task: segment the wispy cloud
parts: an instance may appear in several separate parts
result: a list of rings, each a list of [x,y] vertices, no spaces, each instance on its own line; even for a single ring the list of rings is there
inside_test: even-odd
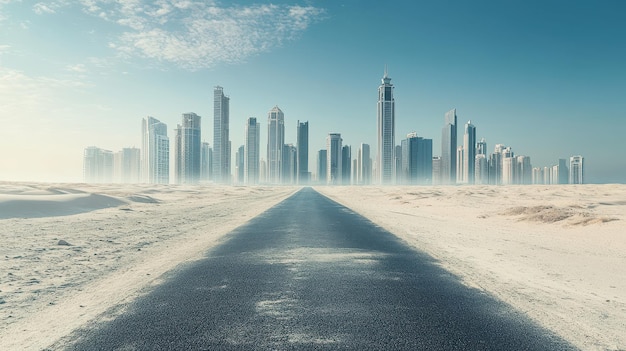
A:
[[[36,115],[49,112],[55,108],[59,93],[68,89],[84,90],[87,86],[83,81],[68,79],[61,79],[43,76],[32,76],[18,70],[6,68],[0,66],[0,115],[10,118],[14,116],[17,119],[13,122],[20,123],[19,120],[23,115]]]
[[[87,69],[85,65],[83,64],[76,64],[74,65],[70,65],[66,66],[66,70],[70,72],[81,73],[86,73],[87,71]]]
[[[56,12],[54,8],[57,6],[55,3],[47,4],[41,2],[34,5],[33,6],[33,11],[38,14],[40,15],[45,14],[52,14]]]
[[[325,10],[309,6],[294,6],[265,4],[261,5],[223,7],[217,3],[208,1],[162,0],[147,2],[140,0],[115,1],[109,0],[80,0],[84,11],[108,21],[116,23],[126,29],[117,40],[112,41],[109,46],[130,57],[141,57],[174,64],[185,69],[194,70],[213,67],[222,63],[240,63],[250,57],[280,46],[286,41],[294,40],[313,23],[323,16]]]

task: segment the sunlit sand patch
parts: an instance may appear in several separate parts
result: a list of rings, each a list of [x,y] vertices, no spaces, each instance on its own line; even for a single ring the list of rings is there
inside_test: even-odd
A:
[[[287,336],[288,338],[288,342],[294,344],[313,344],[326,345],[333,344],[342,343],[344,339],[341,335],[335,335],[323,337],[317,335],[313,335],[305,333],[292,333]]]
[[[308,262],[323,263],[339,263],[362,264],[375,264],[387,255],[381,252],[363,251],[354,251],[354,249],[340,249],[318,248],[298,248],[282,252],[277,252],[273,251],[267,254],[266,262],[290,265]]]
[[[499,214],[506,216],[512,216],[516,217],[518,221],[525,221],[547,223],[563,222],[565,225],[574,226],[583,225],[583,226],[614,221],[619,219],[606,216],[598,216],[592,213],[585,211],[584,207],[576,204],[564,207],[559,207],[551,205],[525,206],[512,207]]]
[[[296,304],[297,300],[289,298],[278,298],[278,299],[258,301],[255,305],[256,312],[263,315],[275,317],[281,319],[287,319],[291,317],[296,313],[293,308]]]

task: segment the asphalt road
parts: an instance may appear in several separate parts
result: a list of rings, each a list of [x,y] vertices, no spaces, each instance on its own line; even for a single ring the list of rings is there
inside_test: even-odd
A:
[[[163,283],[125,308],[123,314],[112,312],[90,327],[77,331],[58,346],[71,350],[331,350],[337,349],[364,350],[570,350],[574,348],[548,331],[533,324],[520,313],[489,295],[462,285],[456,277],[437,266],[433,258],[410,248],[394,236],[362,217],[310,189],[306,188],[230,234],[225,242],[207,253],[206,258],[171,273]]]

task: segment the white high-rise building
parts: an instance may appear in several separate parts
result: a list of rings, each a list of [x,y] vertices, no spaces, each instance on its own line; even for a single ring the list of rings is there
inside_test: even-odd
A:
[[[255,117],[250,117],[247,121],[245,128],[244,153],[244,184],[257,184],[259,181],[260,171],[259,173],[260,159],[260,125]]]
[[[464,159],[464,150],[463,146],[459,146],[457,147],[456,158],[456,174],[457,178],[456,179],[456,183],[460,183],[459,184],[464,182],[463,177],[464,173],[464,167],[465,165],[463,161]]]
[[[207,181],[211,180],[212,168],[212,150],[208,142],[202,142],[201,147],[201,176],[200,174],[201,181]]]
[[[382,84],[378,88],[377,120],[378,140],[377,160],[378,180],[381,184],[392,184],[395,178],[396,161],[395,157],[395,103],[393,93],[394,88],[388,75],[386,67],[382,80]]]
[[[441,173],[441,157],[439,156],[433,156],[432,159],[432,183],[433,185],[437,185],[441,184],[442,180]]]
[[[167,125],[154,118],[149,116],[142,120],[142,127],[141,172],[143,181],[147,183],[164,184],[169,184],[170,148],[169,139],[167,135]]]
[[[177,177],[179,183],[184,184],[194,184],[199,183],[201,171],[201,117],[191,112],[182,114],[182,124],[179,126],[180,140],[179,148],[177,150],[177,164],[179,167]]]
[[[139,183],[140,179],[141,159],[141,150],[133,147],[131,148],[124,148],[114,154],[114,181],[121,183],[132,184]]]
[[[216,86],[214,89],[214,128],[213,132],[214,136],[213,145],[213,170],[212,174],[214,182],[219,183],[229,183],[231,179],[231,158],[229,134],[229,97],[225,95],[222,86]]]
[[[578,155],[570,157],[569,170],[569,184],[584,184],[584,160],[583,156]]]
[[[516,159],[513,157],[502,157],[502,185],[510,185],[515,184],[515,179]]]
[[[358,151],[357,160],[357,183],[361,185],[367,185],[371,184],[372,167],[372,163],[370,153],[370,148],[369,144],[362,143]]]
[[[282,171],[283,147],[285,143],[284,114],[277,105],[268,112],[268,134],[267,157],[267,165],[268,169],[267,176],[267,182],[273,184],[280,184],[281,182]]]
[[[489,171],[488,162],[485,154],[480,153],[475,156],[475,184],[489,184]]]
[[[326,179],[328,185],[340,185],[342,182],[342,139],[340,133],[329,133],[327,137],[327,168],[326,166],[327,175]]]
[[[292,144],[283,144],[282,161],[281,165],[282,171],[281,184],[297,184],[297,152],[296,147]]]
[[[345,144],[342,148],[342,179],[341,183],[344,185],[348,185],[351,184],[351,172],[352,172],[351,168],[352,164],[351,159],[352,155],[351,146]]]
[[[544,184],[544,179],[543,168],[538,167],[534,167],[532,170],[532,184]]]
[[[468,184],[474,184],[475,170],[476,146],[476,130],[475,126],[469,120],[465,125],[464,141],[463,150],[463,177],[462,182]]]
[[[84,151],[83,166],[83,175],[85,183],[111,183],[113,180],[113,164],[114,157],[112,151],[106,150],[94,146],[86,148]]]
[[[457,177],[457,158],[456,160],[457,152],[457,120],[456,109],[446,112],[444,119],[445,124],[442,130],[442,151],[440,165],[441,184],[455,184]]]
[[[520,156],[516,156],[516,160],[517,164],[516,169],[516,184],[532,184],[532,167],[530,157],[528,156],[518,155]]]
[[[485,139],[486,138],[481,138],[481,140],[476,143],[476,152],[477,156],[479,154],[487,155],[487,143]]]

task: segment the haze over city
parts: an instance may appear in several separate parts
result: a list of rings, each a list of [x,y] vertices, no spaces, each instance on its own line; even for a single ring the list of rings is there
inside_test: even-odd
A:
[[[621,1],[482,3],[399,2],[391,4],[369,1],[344,1],[212,2],[170,1],[144,2],[77,1],[28,2],[0,0],[0,120],[4,123],[0,137],[0,180],[83,181],[83,149],[93,145],[115,151],[125,147],[141,147],[141,119],[152,115],[167,124],[170,138],[183,113],[194,112],[202,117],[202,140],[213,144],[213,88],[219,84],[230,98],[230,133],[232,156],[243,142],[246,119],[255,116],[261,125],[261,150],[267,145],[267,112],[278,104],[285,116],[285,143],[296,143],[296,121],[309,121],[309,170],[315,170],[315,151],[325,148],[328,132],[340,132],[344,145],[352,145],[354,159],[359,143],[370,144],[375,158],[377,90],[386,64],[395,89],[396,145],[411,131],[433,140],[433,155],[440,155],[441,135],[445,112],[456,108],[461,142],[463,125],[469,120],[476,126],[478,139],[485,138],[490,153],[496,144],[510,145],[516,154],[530,155],[533,167],[548,166],[576,154],[585,156],[586,181],[590,183],[626,183],[626,162],[617,154],[626,124],[621,111],[625,111],[626,26],[620,18],[626,7]]]

